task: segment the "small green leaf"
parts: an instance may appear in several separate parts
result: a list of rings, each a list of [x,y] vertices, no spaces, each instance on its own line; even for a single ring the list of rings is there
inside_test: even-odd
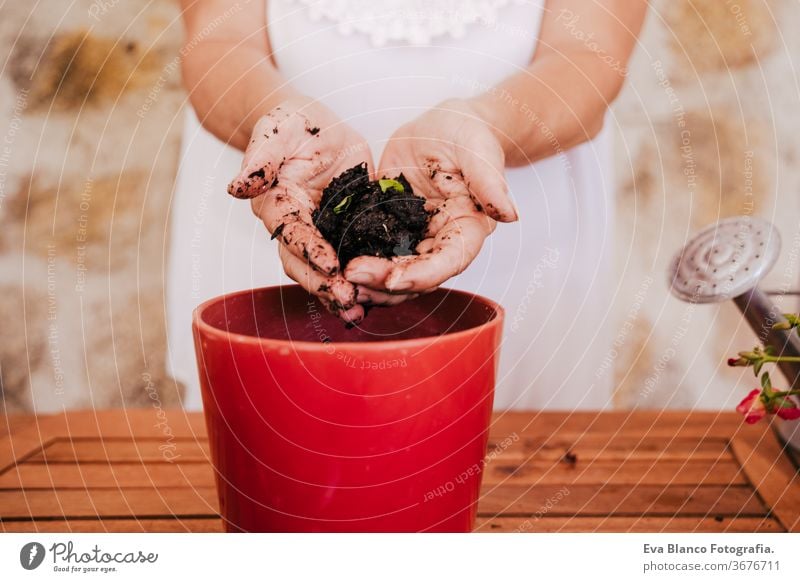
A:
[[[796,314],[787,313],[783,315],[786,321],[776,323],[772,326],[774,330],[789,330],[800,327],[800,317]]]
[[[345,211],[349,206],[352,200],[353,194],[349,194],[342,199],[333,209],[334,214],[339,214]]]
[[[765,372],[761,377],[761,383],[763,390],[767,392],[771,392],[772,388],[770,377],[768,372]]]
[[[401,183],[396,180],[390,179],[379,179],[379,186],[384,194],[389,188],[393,188],[399,192],[404,192],[404,187]]]

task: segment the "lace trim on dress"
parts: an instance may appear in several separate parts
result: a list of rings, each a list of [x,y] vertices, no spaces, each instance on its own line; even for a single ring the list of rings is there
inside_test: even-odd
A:
[[[413,44],[427,44],[435,38],[445,36],[460,38],[464,36],[469,25],[477,23],[492,27],[496,24],[499,9],[509,4],[523,4],[531,0],[287,0],[307,6],[312,20],[326,20],[335,23],[338,31],[346,36],[355,33],[367,35],[374,46],[382,46],[389,42],[403,42]]]

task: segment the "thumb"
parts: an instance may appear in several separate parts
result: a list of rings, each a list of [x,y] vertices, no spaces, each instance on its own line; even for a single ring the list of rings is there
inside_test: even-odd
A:
[[[237,198],[252,198],[260,195],[270,188],[275,182],[281,167],[285,160],[291,157],[296,146],[291,138],[293,131],[291,120],[295,117],[290,113],[284,113],[280,111],[273,111],[259,119],[255,126],[251,135],[251,140],[245,152],[240,172],[228,186],[228,193]]]
[[[508,193],[509,189],[505,177],[505,162],[504,153],[500,145],[488,129],[484,132],[473,132],[458,149],[458,162],[471,197],[482,206],[484,212],[494,219],[500,222],[514,222],[519,218],[517,209]]]

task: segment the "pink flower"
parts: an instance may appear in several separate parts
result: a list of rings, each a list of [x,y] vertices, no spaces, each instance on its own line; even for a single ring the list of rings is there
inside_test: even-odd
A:
[[[745,421],[749,424],[754,424],[766,416],[767,411],[761,398],[761,390],[755,389],[750,392],[740,403],[736,408],[737,411],[745,416]]]
[[[793,398],[786,396],[782,400],[776,399],[777,412],[776,412],[779,417],[785,420],[795,420],[800,419],[800,408]]]
[[[747,367],[755,364],[762,360],[763,357],[761,353],[757,351],[752,351],[750,352],[739,352],[738,357],[732,357],[727,359],[727,365],[733,367]]]

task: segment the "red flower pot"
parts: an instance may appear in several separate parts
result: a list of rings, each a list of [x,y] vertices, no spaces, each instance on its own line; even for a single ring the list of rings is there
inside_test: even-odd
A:
[[[487,442],[503,313],[502,308],[489,300],[466,293],[442,289],[396,307],[373,309],[358,328],[348,329],[298,286],[280,286],[230,294],[205,302],[195,310],[193,326],[212,459],[216,469],[221,512],[229,531],[349,531],[353,532],[468,531],[473,527]]]

